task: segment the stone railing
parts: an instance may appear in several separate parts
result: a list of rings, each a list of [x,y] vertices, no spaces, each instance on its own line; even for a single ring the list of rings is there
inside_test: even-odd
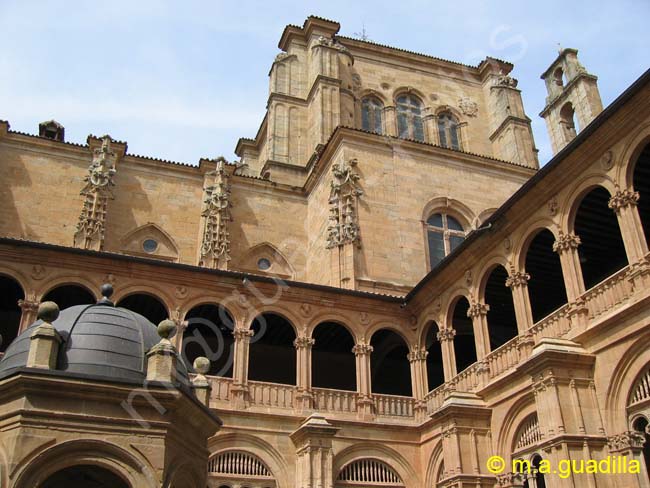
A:
[[[314,409],[320,412],[345,413],[353,413],[357,411],[357,401],[359,396],[356,391],[349,391],[318,388],[313,388],[312,391],[314,403]]]
[[[207,378],[210,383],[211,387],[211,391],[210,400],[212,404],[216,402],[221,403],[230,401],[230,391],[233,382],[232,378],[221,377],[213,376],[208,376]]]
[[[380,394],[373,394],[372,397],[375,403],[375,412],[378,416],[401,417],[413,418],[414,416],[415,399],[411,397]]]
[[[296,386],[291,385],[287,385],[254,381],[249,381],[248,386],[250,406],[270,407],[284,409],[293,409],[295,405]]]
[[[487,384],[490,380],[510,371],[531,356],[533,346],[545,338],[560,338],[566,335],[571,329],[570,313],[572,308],[571,304],[565,304],[530,327],[525,334],[512,339],[490,353],[482,360],[470,366],[442,385],[429,392],[425,397],[427,412],[431,413],[440,408],[448,391],[454,390],[466,392],[475,392]],[[633,293],[633,288],[628,278],[630,270],[629,266],[617,272],[584,293],[577,302],[583,303],[588,312],[588,319],[593,320],[608,313],[629,301]]]

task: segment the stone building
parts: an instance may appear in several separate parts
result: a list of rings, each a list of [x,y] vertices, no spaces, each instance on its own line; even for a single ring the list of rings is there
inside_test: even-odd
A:
[[[0,121],[0,173],[6,189],[0,194],[0,299],[4,357],[0,363],[0,484],[11,488],[75,486],[206,486],[214,488],[475,487],[648,487],[650,396],[650,267],[647,242],[650,229],[650,73],[646,73],[603,111],[595,78],[579,63],[575,49],[564,49],[542,76],[548,90],[544,116],[556,156],[540,169],[528,118],[509,62],[488,57],[476,67],[338,35],[339,23],[311,16],[300,26],[287,25],[279,41],[280,53],[271,64],[267,111],[254,138],[237,141],[238,162],[204,158],[196,166],[129,154],[125,142],[90,135],[85,145],[65,142],[64,126],[53,120],[40,124],[38,136],[16,132]],[[627,472],[580,472],[580,462],[625,460]],[[123,400],[136,393],[143,397],[134,413]],[[535,469],[516,473],[515,460],[528,461]],[[490,456],[502,456],[505,468],[496,470]],[[574,474],[563,476],[563,462],[571,461]]]

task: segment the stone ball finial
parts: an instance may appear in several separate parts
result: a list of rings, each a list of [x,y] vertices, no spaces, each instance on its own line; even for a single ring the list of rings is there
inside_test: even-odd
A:
[[[157,328],[158,335],[163,339],[168,339],[173,336],[176,329],[176,324],[171,320],[168,319],[161,321]]]
[[[37,318],[47,323],[51,323],[57,319],[60,311],[58,305],[54,302],[50,301],[46,301],[39,304]]]
[[[210,362],[208,358],[201,356],[195,359],[193,363],[193,367],[195,371],[199,374],[204,375],[209,371],[210,367]]]
[[[114,291],[113,287],[110,283],[106,283],[101,286],[101,293],[103,297],[110,298],[112,295]]]

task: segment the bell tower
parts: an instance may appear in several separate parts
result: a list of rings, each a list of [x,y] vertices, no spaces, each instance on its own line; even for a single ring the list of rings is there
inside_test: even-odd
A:
[[[541,76],[545,82],[548,94],[546,100],[546,106],[539,115],[545,119],[554,154],[558,153],[566,145],[603,110],[602,104],[597,85],[597,77],[588,73],[584,67],[579,63],[576,49],[566,48],[560,50],[558,57]]]

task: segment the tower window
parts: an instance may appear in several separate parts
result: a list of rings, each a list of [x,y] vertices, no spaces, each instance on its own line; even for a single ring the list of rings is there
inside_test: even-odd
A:
[[[443,112],[438,117],[438,124],[439,142],[442,147],[451,148],[451,149],[460,150],[460,144],[458,123],[455,117],[450,112]]]
[[[436,266],[464,240],[465,234],[463,227],[455,218],[445,213],[437,213],[430,216],[427,222],[427,231],[429,258],[430,268],[432,269]]]
[[[364,130],[380,134],[382,133],[382,117],[383,105],[380,100],[374,97],[367,97],[362,100],[362,127]]]
[[[424,133],[422,115],[422,102],[416,97],[412,95],[403,95],[397,98],[397,117],[399,137],[413,139],[424,142]]]
[[[571,102],[566,102],[560,110],[560,122],[563,135],[564,135],[565,141],[569,141],[576,137],[577,131],[577,126],[575,122],[575,116],[574,109]]]

